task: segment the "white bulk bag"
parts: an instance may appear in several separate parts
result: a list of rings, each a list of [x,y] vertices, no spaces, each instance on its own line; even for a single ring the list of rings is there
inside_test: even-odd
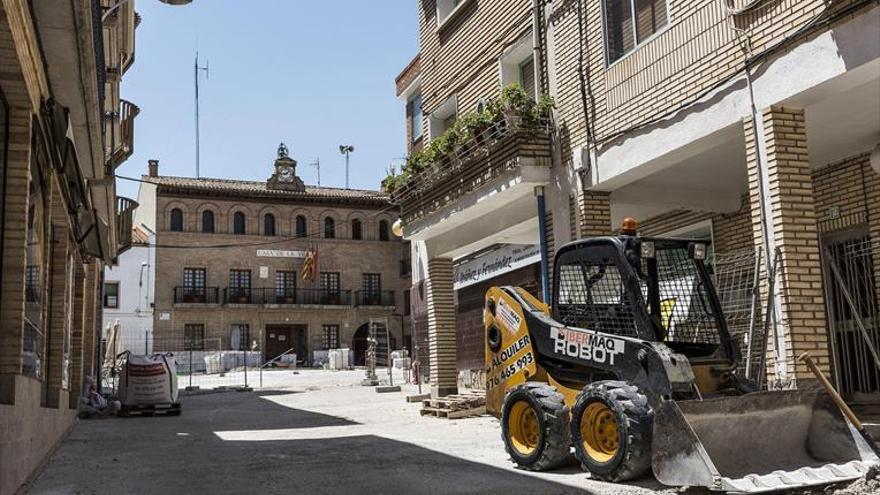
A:
[[[156,354],[149,356],[128,354],[120,375],[119,386],[119,399],[124,406],[160,405],[165,404],[176,404],[178,400],[178,392],[176,366],[173,356],[169,354]]]

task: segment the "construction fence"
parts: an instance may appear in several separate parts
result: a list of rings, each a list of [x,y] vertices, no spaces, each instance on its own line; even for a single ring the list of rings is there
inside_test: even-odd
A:
[[[320,368],[338,370],[355,369],[356,357],[352,349],[317,349],[303,352],[303,346],[294,344],[285,349],[262,349],[258,343],[265,342],[262,334],[251,335],[246,333],[225,341],[187,334],[173,338],[157,337],[151,330],[123,328],[119,325],[110,325],[104,331],[102,342],[102,388],[109,393],[116,391],[126,352],[135,355],[170,354],[176,366],[178,388],[182,390],[204,390],[285,387],[295,383],[291,371],[306,368]],[[371,350],[373,367],[382,369],[376,372],[380,381],[387,381],[389,364],[395,365],[398,378],[408,383],[411,362],[406,351],[392,351],[389,347],[389,337],[385,326],[379,323],[370,323],[370,339],[374,344]]]

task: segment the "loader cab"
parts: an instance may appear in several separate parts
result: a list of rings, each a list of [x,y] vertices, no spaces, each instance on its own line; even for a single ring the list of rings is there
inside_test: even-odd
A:
[[[579,240],[565,245],[558,251],[554,265],[552,315],[554,319],[565,325],[654,342],[662,342],[675,352],[683,354],[693,361],[734,363],[735,359],[724,319],[711,277],[703,262],[708,245],[705,241],[681,239],[640,237],[634,231],[620,235]]]

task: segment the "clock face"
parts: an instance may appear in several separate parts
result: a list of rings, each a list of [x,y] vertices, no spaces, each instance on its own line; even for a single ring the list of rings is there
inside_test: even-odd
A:
[[[282,167],[278,170],[278,175],[280,179],[287,182],[293,179],[293,168],[288,166]]]

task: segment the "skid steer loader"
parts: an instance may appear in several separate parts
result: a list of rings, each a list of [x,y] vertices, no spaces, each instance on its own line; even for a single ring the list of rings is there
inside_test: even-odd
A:
[[[620,235],[579,240],[561,247],[554,258],[552,304],[544,304],[520,287],[492,287],[486,295],[484,312],[488,411],[501,418],[504,446],[515,464],[530,470],[549,470],[569,458],[571,446],[583,467],[596,479],[622,482],[648,474],[649,468],[661,483],[673,486],[701,486],[731,492],[760,492],[857,479],[880,461],[846,421],[827,395],[816,390],[756,391],[754,385],[736,373],[737,358],[705,260],[708,246],[705,241],[639,237],[629,218]]]

